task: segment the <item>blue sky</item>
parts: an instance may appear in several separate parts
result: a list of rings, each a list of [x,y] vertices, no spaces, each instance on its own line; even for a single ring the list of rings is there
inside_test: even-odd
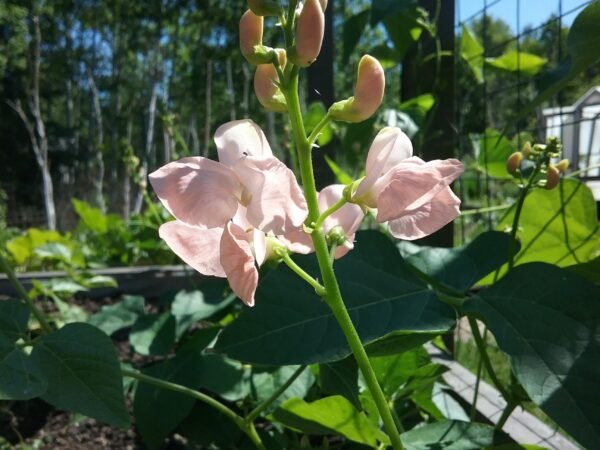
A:
[[[570,26],[572,22],[577,15],[589,1],[581,0],[457,0],[456,21],[465,21],[474,14],[483,9],[486,2],[488,6],[487,10],[489,15],[502,19],[509,24],[514,33],[521,31],[528,25],[535,27],[547,21],[552,13],[558,15],[559,9],[562,5],[563,21],[566,26]],[[517,19],[517,13],[518,7],[520,10],[520,23]],[[520,29],[517,30],[518,25]]]

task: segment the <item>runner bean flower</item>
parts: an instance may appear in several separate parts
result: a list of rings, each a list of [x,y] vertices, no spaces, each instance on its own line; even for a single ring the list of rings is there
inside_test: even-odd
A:
[[[306,202],[293,173],[280,161],[274,157],[262,130],[252,120],[241,120],[227,123],[219,127],[215,135],[219,162],[200,157],[189,157],[167,164],[150,175],[150,180],[159,199],[176,220],[162,225],[158,232],[176,254],[198,271],[206,275],[227,277],[234,292],[248,305],[254,305],[254,293],[258,279],[256,264],[261,265],[268,255],[267,242],[272,239],[272,245],[276,245],[274,236],[299,229],[307,215]]]
[[[413,155],[413,148],[410,139],[398,128],[387,127],[381,130],[376,137],[368,153],[365,172],[366,176],[359,182],[352,196],[352,201],[364,207],[375,209],[377,222],[387,222],[392,235],[398,238],[410,240],[419,239],[436,231],[457,217],[460,213],[459,208],[460,200],[452,191],[449,185],[462,174],[464,168],[461,162],[455,159],[437,160],[426,162]]]

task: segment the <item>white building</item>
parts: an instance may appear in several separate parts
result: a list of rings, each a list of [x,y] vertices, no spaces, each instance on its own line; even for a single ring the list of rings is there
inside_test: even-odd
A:
[[[553,136],[559,136],[563,145],[563,151],[564,157],[570,159],[570,166],[573,171],[600,164],[600,85],[589,90],[572,106],[549,108],[544,109],[542,113],[545,120],[546,138]],[[600,202],[600,167],[584,172],[581,177],[593,191],[596,200]]]

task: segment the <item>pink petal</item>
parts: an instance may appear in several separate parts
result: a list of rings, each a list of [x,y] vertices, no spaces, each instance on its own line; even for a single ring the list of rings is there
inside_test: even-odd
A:
[[[388,223],[391,234],[400,239],[412,240],[424,237],[438,230],[448,223],[455,219],[459,214],[460,199],[455,195],[449,187],[443,189],[430,201],[413,210],[408,210],[405,214],[398,218],[393,220]]]
[[[267,244],[266,237],[265,233],[257,229],[253,229],[252,232],[253,248],[256,261],[257,265],[260,267],[264,262],[267,258]]]
[[[277,237],[292,253],[308,254],[314,251],[314,249],[312,241],[311,236],[306,233],[302,228],[286,233],[285,235],[277,236]]]
[[[150,181],[157,195],[163,204],[175,218],[190,225],[210,228],[222,226],[233,217],[238,207],[238,199],[241,195],[241,186],[234,172],[222,164],[202,157],[188,157],[164,166],[149,175]]]
[[[227,225],[222,235],[220,243],[221,264],[227,276],[230,286],[233,291],[243,302],[249,306],[253,306],[255,301],[254,297],[258,282],[258,272],[256,267],[249,236],[242,228],[230,222]]]
[[[391,127],[386,127],[381,130],[373,141],[368,153],[365,171],[366,175],[364,179],[360,184],[355,194],[355,197],[361,197],[368,193],[378,179],[395,166],[402,161],[412,156],[413,150],[412,144],[407,135],[402,132],[399,128]],[[376,207],[373,204],[367,206]]]
[[[232,121],[220,126],[217,130],[214,137],[218,152],[219,161],[229,167],[233,167],[239,159],[248,156],[272,157],[272,151],[264,134],[260,127],[254,122],[248,119]]]
[[[327,218],[324,223],[324,229],[326,233],[336,226],[341,226],[347,235],[353,235],[359,227],[362,221],[364,214],[361,207],[355,204],[347,203],[334,213]],[[335,184],[326,187],[319,192],[318,201],[320,211],[323,212],[334,204],[343,197],[343,192],[346,186],[339,184]]]
[[[186,263],[199,272],[205,275],[221,277],[226,277],[225,272],[220,262],[219,245],[223,232],[223,228],[218,228],[204,229],[187,225],[176,220],[161,225],[159,229],[159,235],[173,251],[178,256]]]
[[[249,198],[247,205],[247,219],[255,227],[267,233],[272,232],[277,235],[296,229],[302,224],[307,215],[307,208],[305,199],[292,171],[276,158],[262,158],[249,156],[238,161],[234,168],[245,189],[245,198]]]
[[[457,159],[436,160],[425,163],[418,158],[412,157],[398,164],[375,183],[373,187],[373,192],[379,192],[377,199],[377,221],[383,222],[395,219],[403,215],[406,210],[415,210],[428,202],[457,178],[463,171],[463,165]]]

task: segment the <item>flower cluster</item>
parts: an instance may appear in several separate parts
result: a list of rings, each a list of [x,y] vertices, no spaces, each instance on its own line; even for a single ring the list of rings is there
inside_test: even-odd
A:
[[[398,128],[385,128],[379,132],[368,153],[364,177],[346,186],[338,184],[326,187],[317,194],[318,220],[313,190],[310,219],[307,202],[293,172],[274,156],[262,130],[252,120],[240,120],[223,124],[214,134],[219,162],[202,157],[188,157],[168,164],[149,175],[150,181],[158,197],[175,220],[161,225],[159,235],[179,257],[202,274],[227,278],[233,291],[249,306],[253,305],[259,276],[258,269],[268,259],[282,259],[290,265],[289,253],[309,253],[313,251],[313,233],[324,233],[335,258],[340,258],[353,248],[354,236],[366,214],[371,212],[378,222],[386,223],[392,236],[404,239],[418,239],[434,232],[459,215],[460,201],[448,186],[463,172],[463,164],[453,159],[426,162],[414,156],[410,139]],[[326,0],[305,0],[292,17],[287,17],[287,30],[294,33],[293,43],[286,38],[287,49],[274,49],[263,44],[263,16],[274,15],[284,20],[277,1],[249,0],[249,9],[240,19],[240,48],[247,61],[256,66],[254,85],[257,98],[268,111],[287,112],[289,101],[298,99],[289,95],[289,78],[301,68],[312,64],[319,54],[323,38]],[[374,58],[366,55],[360,60],[354,95],[331,106],[325,119],[350,122],[364,121],[374,114],[381,104],[385,87],[383,66]],[[294,114],[299,115],[297,105]]]

